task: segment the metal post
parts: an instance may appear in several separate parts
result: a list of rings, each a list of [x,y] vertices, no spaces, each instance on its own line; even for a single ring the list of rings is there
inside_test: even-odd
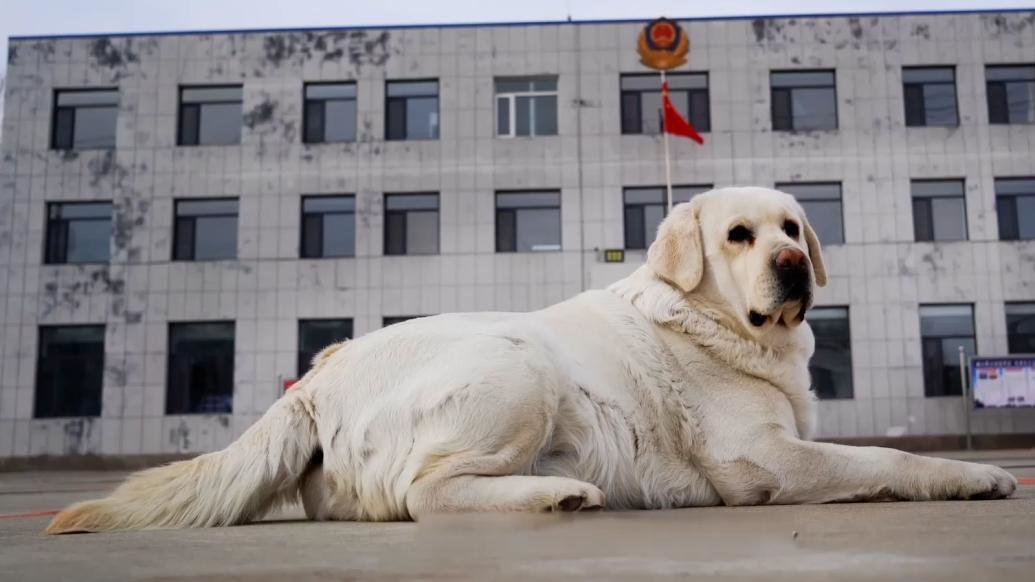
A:
[[[972,450],[971,413],[971,399],[969,393],[969,376],[966,364],[966,358],[965,349],[962,345],[958,347],[959,367],[961,378],[961,388],[965,426],[965,442],[967,450]]]
[[[665,164],[666,176],[666,193],[667,213],[670,213],[672,209],[672,191],[671,168],[670,158],[669,135],[664,123],[664,108],[663,106],[662,117],[662,125],[664,145]],[[664,87],[666,82],[666,71],[661,69],[661,77],[662,87]]]

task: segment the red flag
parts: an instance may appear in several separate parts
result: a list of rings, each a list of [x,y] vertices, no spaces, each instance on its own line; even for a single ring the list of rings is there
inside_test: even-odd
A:
[[[673,105],[669,98],[669,92],[667,81],[662,84],[663,116],[664,131],[671,134],[689,138],[699,144],[703,144],[704,140],[696,130],[678,111]]]

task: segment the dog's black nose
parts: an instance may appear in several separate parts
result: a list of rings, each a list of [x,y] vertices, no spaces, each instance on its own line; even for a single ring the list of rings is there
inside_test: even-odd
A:
[[[788,248],[778,252],[774,258],[774,269],[781,287],[784,292],[785,300],[796,300],[801,298],[809,292],[810,279],[807,258],[803,252],[796,249]]]

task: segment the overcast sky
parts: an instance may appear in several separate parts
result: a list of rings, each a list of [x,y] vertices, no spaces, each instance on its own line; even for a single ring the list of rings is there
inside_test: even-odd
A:
[[[559,20],[572,16],[574,20],[706,16],[981,9],[1035,7],[1035,1],[925,0],[771,0],[708,2],[685,0],[408,0],[292,0],[2,0],[0,10],[0,55],[6,55],[8,36],[85,33],[338,26],[383,24],[419,24]],[[6,65],[6,58],[0,58],[0,72]]]

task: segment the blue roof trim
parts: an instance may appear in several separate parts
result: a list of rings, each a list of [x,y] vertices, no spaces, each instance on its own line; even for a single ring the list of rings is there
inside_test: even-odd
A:
[[[241,34],[308,32],[324,32],[366,30],[442,28],[450,29],[459,28],[561,25],[588,25],[642,23],[651,19],[644,19],[523,21],[437,24],[400,24],[345,26],[238,29],[230,29],[126,32],[9,36],[10,41],[51,40],[108,37],[174,36],[197,35]],[[1006,8],[1000,9],[985,8],[966,10],[940,10],[893,12],[863,12],[719,16],[673,18],[678,21],[727,21],[765,19],[878,17],[899,16],[925,16],[1035,12],[1035,8]]]

